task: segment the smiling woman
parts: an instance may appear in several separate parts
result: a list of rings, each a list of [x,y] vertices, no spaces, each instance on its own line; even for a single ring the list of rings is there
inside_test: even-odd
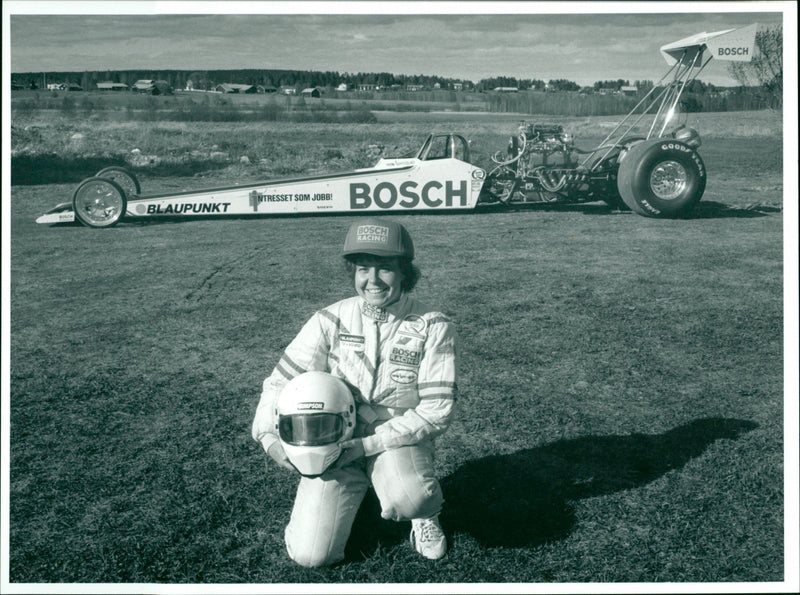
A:
[[[356,403],[357,421],[354,434],[340,441],[338,460],[314,476],[302,476],[285,538],[289,556],[300,565],[311,567],[326,566],[342,560],[356,514],[371,483],[380,501],[382,518],[397,521],[411,521],[411,542],[421,555],[432,560],[444,557],[448,545],[438,519],[443,503],[442,491],[433,471],[434,439],[450,426],[456,392],[456,334],[449,318],[408,296],[420,275],[412,263],[415,253],[411,236],[402,224],[381,218],[369,218],[350,225],[342,251],[357,295],[316,312],[286,349],[271,375],[265,381],[253,425],[253,436],[279,466],[299,472],[291,457],[297,457],[297,446],[285,442],[276,428],[280,428],[280,414],[274,405],[284,399],[285,391],[309,373],[323,372],[344,381]],[[323,402],[320,391],[311,391],[301,399],[304,405]]]
[[[355,288],[358,295],[371,305],[378,308],[385,308],[397,301],[401,294],[401,285],[403,278],[398,260],[394,258],[383,258],[366,255],[356,259],[354,264],[355,270]]]

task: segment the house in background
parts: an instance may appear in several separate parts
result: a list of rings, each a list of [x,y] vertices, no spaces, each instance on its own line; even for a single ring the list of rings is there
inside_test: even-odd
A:
[[[172,95],[174,91],[172,86],[166,81],[162,80],[140,79],[133,84],[132,91],[140,93],[145,93],[155,95]]]
[[[97,89],[103,91],[127,91],[129,88],[127,84],[121,83],[116,83],[108,81],[104,82],[97,82]]]
[[[319,98],[321,97],[321,92],[319,88],[313,87],[315,88],[306,88],[301,91],[301,95],[306,97]]]
[[[135,82],[132,88],[132,91],[142,93],[151,93],[154,86],[154,81],[151,79],[140,79]]]

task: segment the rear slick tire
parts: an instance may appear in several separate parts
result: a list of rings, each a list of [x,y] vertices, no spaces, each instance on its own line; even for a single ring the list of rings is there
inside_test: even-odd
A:
[[[661,218],[675,218],[687,215],[701,199],[706,185],[706,170],[702,160],[695,150],[684,143],[673,139],[654,139],[633,146],[620,163],[617,182],[620,195],[627,206],[633,211],[643,216]]]

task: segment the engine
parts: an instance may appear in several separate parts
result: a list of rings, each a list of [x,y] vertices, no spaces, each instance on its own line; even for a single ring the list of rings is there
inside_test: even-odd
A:
[[[487,190],[494,198],[502,202],[507,202],[522,194],[524,202],[532,202],[527,197],[532,194],[537,195],[540,202],[551,202],[562,201],[575,202],[599,199],[616,191],[616,177],[609,171],[596,172],[578,165],[578,155],[587,153],[575,147],[572,135],[565,132],[562,126],[557,124],[544,124],[522,121],[510,140],[506,151],[499,151],[491,157],[495,165],[487,177]]]
[[[561,125],[553,124],[540,124],[524,121],[519,126],[515,135],[509,139],[508,156],[513,159],[519,155],[521,159],[525,161],[528,169],[540,166],[557,165],[569,167],[575,165],[573,154],[574,143],[572,135],[565,133]]]

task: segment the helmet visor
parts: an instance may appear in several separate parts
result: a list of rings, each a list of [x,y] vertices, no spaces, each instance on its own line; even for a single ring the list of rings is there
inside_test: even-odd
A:
[[[279,430],[280,437],[285,443],[297,446],[321,446],[337,442],[344,435],[344,421],[340,415],[331,413],[316,413],[312,414],[297,414],[280,417]]]

